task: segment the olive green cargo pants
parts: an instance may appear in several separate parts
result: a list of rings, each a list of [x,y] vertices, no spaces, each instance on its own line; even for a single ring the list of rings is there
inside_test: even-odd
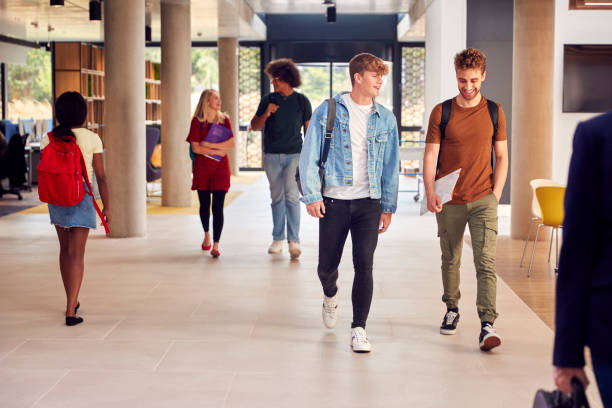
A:
[[[481,321],[494,322],[498,315],[496,311],[496,287],[497,279],[495,270],[496,244],[498,225],[497,209],[498,205],[497,198],[492,193],[471,203],[463,204],[445,204],[442,211],[436,214],[442,255],[442,264],[441,268],[444,291],[442,299],[450,309],[457,307],[461,295],[459,289],[462,246],[466,223],[469,227],[473,251],[477,282],[477,295],[476,304],[479,317]]]

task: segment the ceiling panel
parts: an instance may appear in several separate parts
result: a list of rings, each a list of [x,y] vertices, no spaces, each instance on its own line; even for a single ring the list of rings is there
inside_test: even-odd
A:
[[[49,6],[49,0],[0,0],[0,34],[9,35],[32,41],[68,41],[72,40],[95,41],[103,41],[103,21],[89,21],[89,0],[65,0],[65,6],[54,8]],[[191,0],[191,25],[192,39],[196,41],[216,41],[218,35],[236,35],[242,40],[264,40],[261,26],[252,23],[254,13],[288,13],[292,14],[307,13],[325,13],[325,8],[320,0]],[[406,13],[415,0],[336,0],[338,13]],[[159,42],[161,29],[160,12],[160,0],[146,0],[152,3],[151,21],[153,40]],[[235,24],[234,20],[226,17],[233,13],[232,8],[236,10],[235,14],[242,17],[239,24]],[[222,4],[221,27],[219,30],[218,4]],[[144,6],[145,0],[123,0],[127,1],[142,1]]]
[[[383,14],[407,13],[415,0],[335,0],[337,13],[358,14],[372,14],[370,13]],[[323,6],[323,0],[246,0],[251,6],[256,13],[281,14],[311,14],[325,11],[325,6]]]

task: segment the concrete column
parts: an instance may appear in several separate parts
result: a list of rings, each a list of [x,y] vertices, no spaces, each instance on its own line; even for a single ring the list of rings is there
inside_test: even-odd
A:
[[[555,0],[514,0],[514,38],[512,120],[512,153],[513,161],[511,171],[511,238],[524,239],[527,232],[531,213],[532,191],[528,182],[535,178],[551,178],[552,172],[553,88],[554,54],[554,22]]]
[[[191,206],[191,161],[188,154],[188,145],[185,140],[189,131],[191,116],[191,48],[190,1],[161,1],[161,49],[162,53],[161,74],[162,122],[162,206]]]
[[[220,89],[219,91],[222,103],[222,110],[229,115],[236,142],[236,147],[232,150],[228,152],[231,174],[238,174],[238,150],[239,116],[239,88],[238,65],[238,39],[234,37],[230,38],[218,38],[219,85]]]
[[[467,9],[466,0],[433,0],[427,9],[426,16],[425,97],[424,129],[427,129],[430,113],[435,105],[458,94],[456,79],[453,60],[456,53],[466,48],[466,35]]]
[[[129,237],[144,236],[146,232],[146,179],[145,156],[145,89],[144,85],[145,69],[144,47],[145,43],[144,32],[145,11],[143,3],[138,1],[106,0],[104,4],[105,64],[105,78],[106,84],[104,130],[106,164],[110,194],[110,208],[112,215],[112,220],[110,225],[112,237]]]

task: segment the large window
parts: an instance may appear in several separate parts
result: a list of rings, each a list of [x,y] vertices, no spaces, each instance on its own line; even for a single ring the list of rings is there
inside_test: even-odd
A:
[[[307,96],[312,104],[313,110],[325,100],[341,92],[351,90],[351,86],[348,63],[302,63],[297,64],[301,74],[302,80],[302,85],[299,90]],[[379,96],[376,101],[393,111],[392,66],[392,62],[385,62],[389,67],[389,74],[383,78],[383,85]]]
[[[203,90],[211,88],[219,90],[218,71],[218,52],[217,47],[199,47],[192,49],[192,54],[191,61],[192,66],[191,85],[191,108],[190,112],[193,113],[197,105],[200,96]],[[157,62],[161,63],[161,51],[160,47],[147,47],[145,51],[145,59],[149,61]]]
[[[7,98],[8,102],[6,111],[7,119],[16,123],[21,120],[52,119],[51,78],[51,58],[50,53],[44,49],[29,49],[27,55],[27,65],[6,64],[7,88]],[[32,129],[25,129],[29,133]]]

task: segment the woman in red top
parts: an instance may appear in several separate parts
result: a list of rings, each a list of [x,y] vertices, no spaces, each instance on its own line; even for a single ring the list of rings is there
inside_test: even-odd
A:
[[[212,124],[219,124],[231,130],[231,126],[229,118],[226,114],[220,111],[221,100],[217,91],[210,89],[203,91],[193,117],[187,142],[189,142],[195,155],[193,165],[193,177],[192,190],[197,190],[200,203],[200,217],[205,233],[205,237],[201,246],[204,251],[211,249],[211,242],[209,230],[209,221],[212,195],[213,229],[213,240],[211,254],[215,258],[219,256],[219,242],[223,225],[223,211],[225,196],[230,186],[230,171],[227,150],[234,147],[234,140],[233,133],[230,133],[230,138],[223,142],[211,143],[204,140]],[[220,160],[209,157],[210,155],[221,156]]]

